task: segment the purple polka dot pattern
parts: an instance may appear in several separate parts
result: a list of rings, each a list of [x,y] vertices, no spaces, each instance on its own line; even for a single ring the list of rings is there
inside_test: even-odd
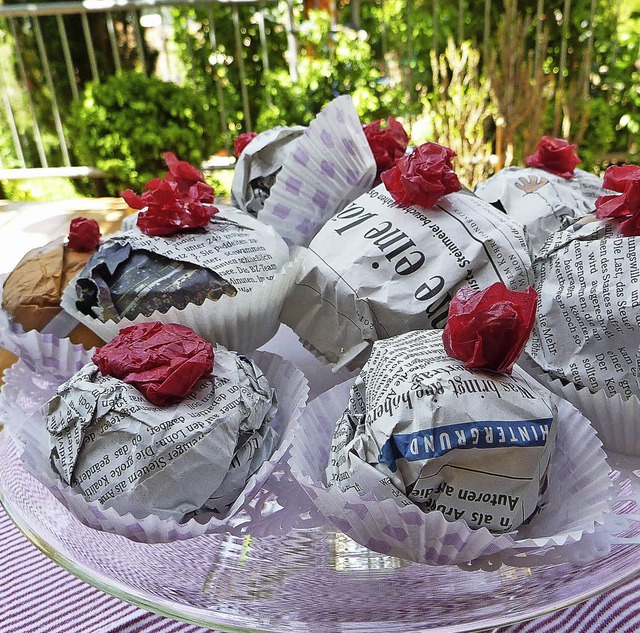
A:
[[[316,227],[315,223],[309,220],[305,219],[296,226],[296,228],[300,234],[305,235],[312,235]]]
[[[446,533],[440,540],[443,546],[450,546],[454,547],[457,551],[461,551],[465,545],[464,541],[459,534],[455,533]]]
[[[334,166],[330,162],[326,160],[322,160],[320,164],[322,172],[326,177],[333,178],[336,174],[336,170]]]
[[[285,182],[285,186],[288,191],[298,196],[303,186],[303,182],[299,179],[290,175]]]
[[[389,543],[373,538],[372,538],[367,541],[366,547],[373,550],[384,554],[388,554],[391,551],[392,547]]]
[[[322,130],[320,137],[323,144],[328,148],[334,148],[335,146],[332,135],[330,134],[328,130]]]
[[[294,152],[293,157],[296,162],[300,165],[306,166],[308,164],[310,157],[308,153],[302,148],[298,144]]]
[[[288,217],[291,213],[291,209],[287,206],[283,204],[276,204],[273,210],[273,213],[276,217],[284,219]]]
[[[355,512],[360,519],[362,519],[368,514],[368,510],[366,505],[362,504],[354,503],[345,503],[345,509]]]
[[[315,194],[314,194],[312,199],[314,204],[322,209],[326,209],[329,203],[330,197],[328,193],[320,190],[316,190]]]
[[[405,541],[409,536],[407,531],[401,527],[396,527],[388,525],[383,528],[383,532],[398,541]]]

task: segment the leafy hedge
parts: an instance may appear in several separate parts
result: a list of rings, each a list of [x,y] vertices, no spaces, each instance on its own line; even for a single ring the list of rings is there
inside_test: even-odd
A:
[[[106,185],[110,194],[117,195],[125,187],[140,190],[146,182],[167,172],[162,153],[172,151],[181,159],[197,165],[210,155],[214,139],[220,134],[217,113],[203,97],[192,90],[135,72],[126,72],[109,77],[104,83],[91,82],[87,85],[81,98],[73,103],[67,125],[68,138],[73,140],[72,150],[81,164],[94,165],[108,174]]]

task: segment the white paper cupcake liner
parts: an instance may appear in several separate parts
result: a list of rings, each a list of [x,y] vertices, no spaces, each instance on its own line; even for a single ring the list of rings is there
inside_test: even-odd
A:
[[[49,489],[61,503],[65,506],[84,524],[95,529],[116,533],[135,541],[150,543],[166,542],[190,538],[207,533],[230,531],[239,523],[247,523],[242,512],[258,494],[269,494],[270,485],[278,485],[269,478],[275,468],[284,460],[291,445],[294,430],[307,399],[308,385],[306,378],[294,365],[278,356],[264,352],[256,352],[252,358],[265,374],[270,384],[276,391],[278,399],[278,410],[272,424],[281,437],[273,454],[248,481],[245,487],[224,518],[212,518],[201,524],[196,517],[182,524],[173,519],[161,519],[154,515],[138,518],[129,513],[121,515],[113,508],[106,508],[97,501],[87,501],[83,496],[67,485],[52,471],[49,463],[47,435],[42,415],[39,410],[23,424],[17,435],[24,449],[22,459],[28,472]],[[30,389],[26,383],[28,376],[9,375],[9,393],[22,388]],[[259,529],[259,517],[253,516],[257,529]],[[2,410],[3,390],[0,394],[0,411]],[[40,393],[39,402],[46,401]]]
[[[298,140],[292,154],[288,156],[264,206],[258,216],[260,220],[274,227],[289,245],[307,245],[328,219],[340,211],[349,203],[371,188],[376,175],[376,163],[350,97],[344,95],[334,100],[321,111]]]
[[[558,409],[558,439],[549,475],[548,504],[528,525],[508,534],[493,535],[485,527],[474,531],[462,520],[448,522],[440,512],[425,513],[403,496],[378,500],[372,491],[361,495],[352,489],[343,492],[335,487],[327,488],[325,473],[335,422],[341,415],[348,398],[352,380],[332,389],[313,401],[302,415],[292,446],[290,465],[292,472],[322,514],[337,528],[362,545],[378,552],[430,565],[461,564],[480,558],[539,552],[544,549],[573,545],[602,525],[606,514],[610,511],[611,485],[608,466],[600,443],[588,421],[570,404],[556,397]]]
[[[626,400],[620,395],[608,396],[603,390],[595,393],[586,388],[577,388],[574,384],[553,376],[546,372],[528,356],[523,355],[517,363],[521,368],[555,394],[573,404],[591,423],[606,450],[633,456],[640,456],[640,399],[635,395]]]
[[[295,261],[289,261],[270,283],[257,284],[249,293],[242,292],[233,297],[224,295],[216,301],[206,299],[201,305],[189,304],[182,310],[172,307],[166,312],[155,311],[150,316],[140,315],[134,319],[123,319],[117,322],[112,321],[102,322],[98,319],[81,313],[77,309],[71,292],[64,292],[61,304],[65,310],[107,342],[116,336],[122,328],[143,322],[156,321],[164,323],[178,323],[189,327],[205,339],[239,353],[250,354],[263,345],[275,335],[280,325],[279,316],[282,306],[292,287],[300,264]],[[75,286],[72,280],[70,287]]]
[[[4,309],[0,308],[0,346],[20,357],[31,370],[41,373],[57,372],[61,375],[65,374],[72,375],[87,362],[84,357],[89,358],[91,353],[85,351],[82,345],[75,345],[67,338],[60,338],[48,333],[44,334],[35,330],[25,331],[19,324],[15,323]],[[6,275],[0,275],[0,304],[2,300],[2,291]]]

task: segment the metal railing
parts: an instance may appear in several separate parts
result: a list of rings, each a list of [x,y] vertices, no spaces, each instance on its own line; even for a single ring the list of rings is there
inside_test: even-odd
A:
[[[18,84],[11,86],[7,57],[0,54],[0,90],[3,107],[19,168],[5,169],[0,154],[0,180],[42,176],[99,177],[101,172],[88,166],[73,166],[64,127],[66,112],[58,97],[62,90],[68,89],[73,99],[78,99],[82,85],[78,72],[79,59],[74,58],[71,45],[83,41],[89,68],[89,79],[99,82],[106,75],[100,63],[110,66],[110,72],[123,70],[122,52],[124,43],[135,60],[136,69],[148,74],[150,67],[147,57],[150,51],[160,58],[154,73],[167,81],[176,81],[173,32],[176,18],[167,9],[196,8],[206,13],[209,52],[209,59],[214,76],[220,64],[234,64],[240,77],[236,90],[241,97],[245,128],[252,130],[252,122],[246,70],[243,58],[243,30],[239,7],[251,7],[250,19],[258,26],[262,70],[269,71],[270,64],[265,25],[265,6],[276,6],[282,19],[280,26],[286,33],[286,64],[293,79],[297,79],[297,49],[292,0],[102,0],[85,0],[0,6],[0,44],[13,51]],[[40,69],[48,103],[35,105],[30,89],[32,66],[28,66],[21,40],[27,37],[32,37],[38,57],[29,61]],[[47,111],[54,126],[62,166],[53,167],[41,127],[43,107]],[[234,50],[232,55],[221,55],[217,39],[218,30],[231,28],[233,32]],[[216,102],[222,131],[227,129],[228,112],[220,82],[216,82]],[[52,16],[56,20],[58,42],[45,41],[41,21]],[[109,60],[97,54],[95,34],[99,29],[108,35]],[[20,131],[16,118],[17,109],[23,109],[21,117],[28,117],[32,134],[28,139]],[[231,9],[231,24],[217,24],[214,9],[223,6]],[[53,70],[50,50],[54,44],[62,55],[64,72]],[[70,32],[65,20],[73,16],[80,16],[81,32]],[[26,161],[26,146],[34,144],[40,166],[32,167],[36,160]],[[47,34],[52,37],[52,28],[47,28]]]

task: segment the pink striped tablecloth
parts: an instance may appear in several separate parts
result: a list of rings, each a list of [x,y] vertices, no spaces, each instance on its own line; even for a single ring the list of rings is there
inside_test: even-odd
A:
[[[78,579],[53,563],[26,540],[13,524],[4,511],[0,507],[0,633],[204,633],[205,629],[153,614],[112,597]],[[581,604],[527,623],[499,629],[496,633],[634,633],[640,631],[640,578],[618,588]]]

